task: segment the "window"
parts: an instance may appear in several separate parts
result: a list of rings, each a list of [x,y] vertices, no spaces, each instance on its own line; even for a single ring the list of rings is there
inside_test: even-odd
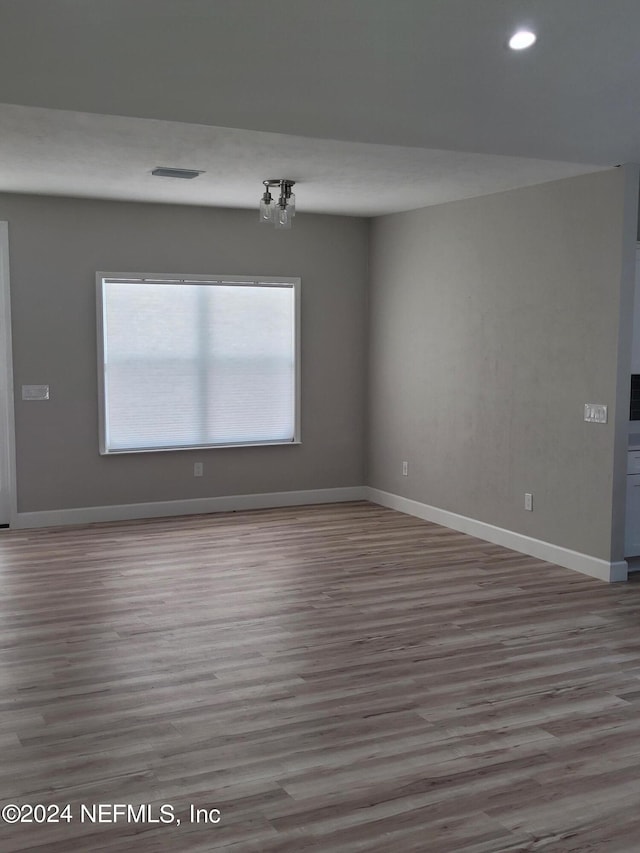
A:
[[[183,277],[97,273],[98,359],[101,454],[211,447],[299,443],[299,279]]]

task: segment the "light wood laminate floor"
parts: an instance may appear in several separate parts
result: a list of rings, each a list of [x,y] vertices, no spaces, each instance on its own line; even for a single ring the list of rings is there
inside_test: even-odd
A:
[[[640,851],[640,583],[609,585],[367,502],[0,534],[0,798],[1,804],[70,804],[71,823],[0,825],[0,850],[57,853],[104,851],[210,851],[282,853],[370,851],[374,853],[505,853],[509,851]],[[182,824],[93,823],[80,819],[81,804],[149,804],[154,818],[169,803]],[[218,826],[189,823],[189,804],[222,812]]]

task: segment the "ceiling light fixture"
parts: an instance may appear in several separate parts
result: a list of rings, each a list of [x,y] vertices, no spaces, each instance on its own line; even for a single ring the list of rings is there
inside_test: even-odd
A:
[[[535,33],[527,30],[520,30],[513,34],[509,41],[509,47],[514,50],[520,50],[525,49],[533,45],[536,41],[537,37]]]
[[[277,229],[291,229],[292,219],[295,214],[295,196],[292,191],[295,181],[288,179],[267,179],[262,182],[265,189],[260,201],[260,208],[259,221],[263,224],[272,224]],[[273,199],[270,188],[278,188],[279,194],[277,201]]]

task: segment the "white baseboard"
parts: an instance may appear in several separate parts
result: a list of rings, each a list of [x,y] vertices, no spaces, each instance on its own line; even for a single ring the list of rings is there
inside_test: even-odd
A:
[[[609,582],[626,581],[628,568],[626,561],[610,562],[489,524],[374,488],[366,487],[365,492],[366,498],[370,501],[459,531],[490,542],[582,573]]]
[[[196,499],[101,506],[17,513],[10,524],[13,529],[21,529],[65,525],[74,525],[98,522],[127,520],[231,511],[365,500],[365,486],[296,491],[201,498]]]
[[[448,527],[473,536],[608,582],[627,581],[628,567],[625,560],[613,563],[467,517],[374,488],[362,486],[202,498],[185,500],[89,507],[17,513],[10,524],[13,529],[24,529],[42,527],[210,513],[230,511],[366,500]]]

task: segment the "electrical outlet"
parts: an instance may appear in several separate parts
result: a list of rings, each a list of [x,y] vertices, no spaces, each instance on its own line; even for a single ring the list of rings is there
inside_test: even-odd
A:
[[[584,406],[584,420],[585,422],[606,424],[608,420],[608,409],[607,405],[601,404],[586,403]]]
[[[404,476],[408,476],[408,462],[403,460],[402,465],[402,475]]]
[[[532,500],[532,493],[525,493],[525,502],[524,506],[525,510],[529,511],[533,511]]]
[[[194,462],[194,467],[193,476],[196,477],[202,477],[203,475],[203,463],[201,462],[196,462],[195,464]]]

